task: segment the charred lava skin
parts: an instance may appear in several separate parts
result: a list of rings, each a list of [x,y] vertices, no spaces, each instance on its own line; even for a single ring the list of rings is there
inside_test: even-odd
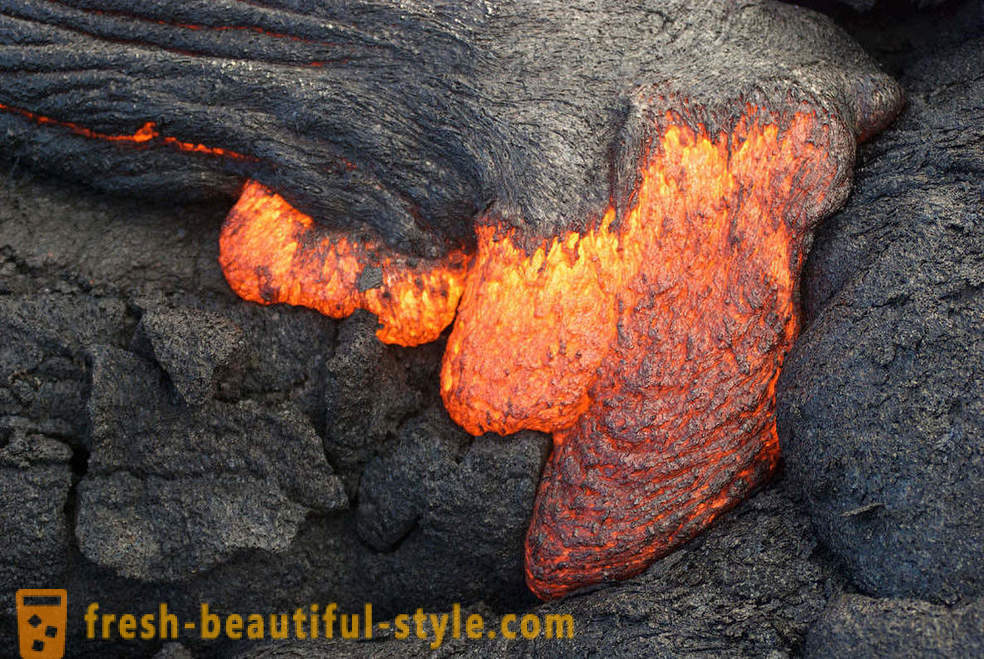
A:
[[[849,191],[856,144],[886,126],[901,106],[900,90],[830,20],[800,8],[766,1],[743,3],[457,2],[180,2],[104,0],[0,0],[0,145],[16,158],[118,192],[187,197],[243,189],[220,238],[220,262],[234,291],[255,302],[302,304],[339,318],[360,307],[378,314],[381,340],[408,345],[434,340],[453,321],[441,373],[441,393],[450,416],[472,434],[532,429],[553,433],[555,447],[542,479],[527,540],[527,582],[540,598],[558,597],[587,585],[630,576],[692,537],[769,476],[779,460],[773,411],[776,378],[798,329],[798,274],[817,222],[841,204]]]
[[[626,209],[646,128],[635,121],[635,94],[657,83],[663,92],[692,102],[741,110],[732,101],[750,89],[777,96],[791,85],[813,91],[868,133],[880,122],[899,94],[845,35],[818,14],[780,4],[715,2],[697,8],[686,2],[406,2],[386,0],[345,2],[120,0],[3,0],[0,4],[0,99],[4,151],[12,157],[107,190],[171,200],[221,193],[234,196],[244,178],[253,178],[283,196],[294,207],[332,229],[369,230],[386,244],[405,253],[432,258],[474,243],[474,226],[490,211],[522,231],[526,247],[598,220],[615,192],[617,210]],[[95,141],[84,131],[115,137],[134,136],[150,122],[158,139]]]

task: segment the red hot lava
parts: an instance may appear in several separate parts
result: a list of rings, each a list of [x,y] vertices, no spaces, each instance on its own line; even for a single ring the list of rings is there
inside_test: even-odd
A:
[[[630,576],[695,535],[770,475],[779,459],[773,411],[778,370],[799,326],[794,299],[806,236],[836,175],[825,149],[831,127],[801,111],[782,122],[751,105],[730,131],[714,134],[669,115],[644,164],[632,207],[619,221],[610,207],[591,230],[556,237],[531,253],[516,246],[514,230],[490,221],[480,223],[475,256],[453,253],[441,262],[408,263],[379,245],[358,244],[318,226],[259,184],[248,184],[221,234],[221,261],[231,286],[246,299],[306,305],[338,318],[364,307],[381,317],[380,339],[409,346],[433,339],[454,319],[442,369],[441,392],[451,417],[472,434],[532,429],[553,433],[555,447],[542,480],[527,541],[527,581],[536,594],[547,599],[588,584]],[[360,292],[357,279],[366,267],[382,269],[381,287]]]

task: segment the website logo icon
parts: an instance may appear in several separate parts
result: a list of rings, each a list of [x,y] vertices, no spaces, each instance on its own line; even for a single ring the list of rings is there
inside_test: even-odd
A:
[[[16,595],[19,648],[21,659],[60,659],[64,656],[67,621],[67,589],[19,589]]]

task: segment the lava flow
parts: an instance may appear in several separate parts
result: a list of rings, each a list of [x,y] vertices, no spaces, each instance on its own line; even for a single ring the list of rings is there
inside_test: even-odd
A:
[[[669,115],[647,159],[632,208],[618,222],[611,208],[593,231],[559,237],[531,254],[515,246],[511,233],[480,228],[477,254],[447,347],[442,372],[442,396],[452,417],[471,432],[510,433],[526,427],[554,433],[554,450],[542,478],[526,543],[527,583],[540,598],[552,598],[589,584],[631,576],[699,532],[773,473],[779,454],[773,411],[776,378],[798,327],[794,296],[807,232],[835,176],[826,154],[830,128],[806,112],[781,120],[749,106],[731,132],[712,135]]]
[[[406,257],[385,247],[376,239],[356,240],[348,233],[324,228],[290,205],[287,201],[258,182],[250,181],[245,186],[238,202],[229,213],[220,236],[220,262],[227,280],[235,292],[245,299],[264,304],[285,303],[313,308],[326,315],[338,318],[347,316],[359,308],[375,313],[381,324],[376,336],[384,342],[412,346],[435,340],[452,321],[463,289],[469,257],[460,251],[452,252],[439,262]]]
[[[533,429],[554,433],[554,450],[541,481],[526,547],[527,582],[538,596],[551,599],[588,584],[631,576],[699,532],[774,472],[779,452],[773,413],[776,379],[798,327],[794,297],[806,238],[837,175],[827,156],[831,127],[807,111],[779,118],[749,105],[730,131],[714,134],[667,114],[645,161],[631,207],[620,219],[611,207],[590,230],[558,236],[531,253],[517,246],[515,231],[488,218],[477,228],[478,248],[473,260],[457,251],[442,262],[410,264],[381,246],[364,244],[321,228],[261,185],[250,182],[228,219],[221,238],[222,265],[233,289],[249,300],[309,305],[337,318],[363,307],[380,316],[382,340],[410,345],[433,339],[457,314],[442,365],[441,392],[450,416],[472,434]],[[358,276],[370,262],[382,267],[382,288],[359,291]]]

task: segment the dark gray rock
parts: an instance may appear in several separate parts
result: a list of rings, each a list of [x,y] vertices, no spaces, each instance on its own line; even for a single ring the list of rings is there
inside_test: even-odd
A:
[[[472,438],[451,423],[442,408],[437,384],[442,342],[409,350],[382,345],[374,336],[375,321],[365,313],[349,320],[336,346],[336,322],[305,310],[244,304],[228,293],[218,269],[185,239],[168,243],[166,226],[184,221],[192,210],[149,208],[124,232],[125,221],[135,210],[132,204],[26,177],[0,191],[0,236],[8,269],[0,273],[0,289],[15,292],[0,298],[8,324],[5,379],[15,372],[41,372],[25,359],[44,346],[69,360],[72,397],[38,407],[36,415],[19,406],[12,415],[32,423],[65,417],[81,487],[66,494],[69,530],[78,509],[77,536],[95,531],[96,549],[63,547],[72,602],[98,601],[108,610],[128,610],[136,602],[168,602],[185,615],[196,615],[199,601],[212,601],[218,611],[289,609],[300,601],[334,601],[353,609],[373,600],[381,617],[424,605],[435,611],[462,599],[488,599],[504,610],[521,610],[533,602],[523,583],[521,546],[548,438],[532,434],[513,439]],[[206,515],[205,494],[227,502],[240,494],[260,508],[270,503],[269,493],[283,490],[282,476],[302,489],[327,477],[322,467],[311,472],[288,454],[284,436],[300,435],[313,452],[312,427],[322,431],[329,454],[355,456],[342,464],[355,493],[367,464],[389,465],[392,484],[418,511],[410,533],[397,533],[389,550],[377,551],[358,537],[355,511],[327,512],[312,507],[296,526],[278,526],[274,511],[260,526],[261,540],[242,542],[243,519],[212,533],[192,524]],[[190,320],[198,313],[217,316],[241,329],[246,349],[234,359],[242,370],[236,379],[217,378],[215,399],[188,406],[145,345],[132,340],[141,317],[154,314]],[[253,456],[268,475],[234,484],[227,462],[237,463],[239,453]],[[148,646],[85,643],[91,656],[114,656],[123,651],[146,655]],[[437,469],[416,481],[427,456],[421,446],[447,446]],[[113,241],[124,244],[138,262],[131,267],[112,253]],[[135,542],[123,546],[109,528],[140,530]],[[170,565],[160,573],[161,558],[148,549],[155,543],[170,547]],[[356,413],[333,416],[329,406],[350,404]],[[289,423],[283,420],[285,406],[304,410]],[[64,287],[64,291],[40,296],[31,288]],[[348,437],[357,450],[346,454],[338,437]],[[177,524],[187,533],[181,539],[164,527]],[[294,496],[287,494],[286,515],[297,508]],[[398,510],[399,497],[391,497],[388,515]],[[267,547],[293,534],[285,548]],[[85,347],[106,342],[116,349]],[[159,341],[173,340],[168,332],[160,332]],[[117,564],[130,562],[123,577]],[[205,232],[194,240],[215,241]],[[126,350],[138,346],[146,358]],[[262,427],[241,433],[242,425]],[[81,609],[69,615],[81,622]]]
[[[324,391],[325,446],[329,459],[343,476],[349,494],[355,495],[363,466],[387,440],[393,439],[400,424],[419,410],[423,400],[420,392],[410,385],[409,362],[403,358],[408,351],[382,344],[375,336],[377,321],[373,315],[360,311],[340,323],[335,353],[327,360]]]
[[[70,488],[73,482],[73,446],[78,450],[86,441],[88,430],[86,406],[89,390],[85,345],[96,337],[106,342],[124,342],[126,309],[118,300],[95,297],[81,297],[61,292],[33,293],[0,295],[0,530],[0,588],[12,595],[4,600],[3,612],[9,614],[14,608],[13,592],[18,588],[61,583],[70,560]],[[0,282],[18,275],[15,267]]]
[[[187,404],[199,406],[215,394],[217,377],[222,377],[217,371],[228,370],[236,358],[241,359],[244,348],[244,337],[240,328],[221,315],[196,309],[171,309],[144,312],[134,338],[134,348],[157,362],[168,375],[172,384]]]
[[[292,611],[300,604],[337,602],[344,611],[360,610],[366,601],[373,603],[377,620],[425,606],[430,611],[442,611],[455,602],[488,598],[501,610],[522,610],[534,603],[523,582],[522,545],[539,472],[550,440],[533,432],[509,439],[483,437],[473,440],[450,422],[442,410],[436,409],[421,418],[415,418],[388,452],[371,461],[367,473],[375,466],[389,466],[392,478],[378,484],[377,502],[390,490],[420,511],[412,530],[387,552],[377,552],[359,539],[355,512],[307,516],[290,545],[281,552],[249,548],[227,558],[209,570],[193,574],[181,582],[139,583],[84,560],[73,575],[72,592],[87,601],[99,601],[107,608],[125,608],[127,601],[168,601],[183,615],[196,616],[200,601],[209,601],[216,612],[263,610]],[[227,645],[185,643],[191,649],[209,656],[228,656]],[[435,470],[426,468],[425,459],[438,458]],[[449,448],[432,453],[427,447],[435,445]],[[304,642],[306,654],[318,646]],[[425,474],[419,481],[411,480],[415,474]]]
[[[824,610],[829,598],[838,593],[843,583],[818,547],[807,520],[787,494],[783,482],[743,503],[706,534],[651,567],[644,573],[627,581],[538,606],[529,612],[540,615],[571,615],[575,624],[573,639],[508,640],[500,636],[501,614],[479,607],[488,630],[496,631],[496,638],[476,640],[446,638],[435,656],[529,656],[544,657],[593,656],[629,657],[652,656],[787,656],[801,652],[807,632]],[[299,653],[332,656],[392,657],[401,656],[432,656],[432,633],[426,640],[389,638],[382,632],[373,642],[286,643],[242,648],[241,657],[259,658],[290,657]]]
[[[984,599],[977,599],[964,606],[951,608],[914,600],[876,599],[858,595],[844,595],[835,600],[808,634],[805,654],[809,657],[984,657]]]
[[[85,407],[89,386],[84,347],[96,337],[104,343],[123,343],[126,309],[119,300],[94,297],[84,298],[58,293],[39,294],[0,296],[0,432],[17,429],[78,442],[82,442],[87,430]]]
[[[401,438],[390,454],[375,458],[366,465],[360,483],[356,520],[359,537],[377,552],[391,551],[414,529],[435,497],[437,486],[456,470],[459,456],[468,437],[448,423],[441,424],[441,419],[421,419],[410,421],[401,431]]]
[[[443,409],[432,409],[428,414],[403,425],[399,440],[390,453],[368,463],[361,481],[356,519],[359,536],[378,553],[365,552],[362,571],[375,576],[374,601],[384,609],[393,609],[412,601],[443,609],[455,601],[470,602],[482,599],[492,604],[515,606],[533,601],[524,583],[523,545],[540,474],[551,444],[547,436],[529,431],[506,438],[486,435],[473,440],[450,421]]]
[[[750,102],[770,106],[777,116],[805,101],[858,133],[870,133],[894,114],[898,99],[894,85],[870,67],[869,60],[826,19],[797,7],[764,1],[736,3],[554,1],[533,3],[499,0],[481,3],[437,2],[248,3],[220,0],[179,7],[162,0],[104,0],[69,6],[37,0],[19,0],[3,7],[0,103],[15,110],[0,112],[0,142],[11,158],[112,191],[171,199],[234,193],[242,177],[259,180],[326,224],[359,232],[369,230],[404,252],[428,256],[473,241],[473,226],[489,211],[538,241],[595,220],[613,199],[620,213],[628,209],[641,148],[649,138],[640,119],[645,112],[684,111],[713,132],[735,120],[734,109]],[[91,134],[129,136],[151,121],[159,135],[138,143],[92,139]],[[210,156],[175,148],[175,141],[227,150]],[[850,167],[850,147],[833,154],[838,166]],[[53,117],[89,130],[69,129],[62,123],[37,121],[37,116]],[[209,27],[238,26],[256,29],[188,29],[188,25]]]
[[[93,350],[92,391],[89,402],[93,442],[87,474],[79,486],[79,511],[76,532],[81,550],[88,558],[123,575],[146,580],[176,580],[209,568],[241,550],[255,547],[278,552],[287,548],[308,512],[337,510],[348,504],[340,482],[326,463],[320,440],[305,417],[289,407],[268,410],[248,401],[233,404],[214,402],[204,407],[188,407],[170,398],[164,374],[152,364],[126,351],[106,347]]]
[[[981,3],[968,3],[950,23],[899,27],[895,43],[879,33],[872,41],[887,54],[888,68],[898,68],[909,105],[895,125],[862,149],[856,188],[845,209],[821,228],[805,270],[803,286],[808,325],[787,359],[778,386],[778,419],[781,443],[791,481],[798,486],[821,538],[843,561],[854,581],[868,594],[949,602],[984,593],[984,519],[979,508],[984,496],[984,334],[980,331],[984,320],[984,134],[984,36]]]
[[[928,10],[940,6],[952,0],[812,0],[796,3],[828,10],[837,8],[837,6],[847,7],[856,12],[870,12],[877,8],[884,9],[888,8],[905,10],[906,9]]]
[[[16,162],[0,170],[6,175],[0,193],[3,212],[0,224],[0,291],[33,296],[44,290],[63,295],[91,295],[97,300],[110,299],[119,304],[121,292],[131,299],[146,295],[162,298],[189,298],[187,306],[197,306],[212,299],[233,299],[217,261],[217,242],[221,223],[229,205],[150,205],[144,200],[113,197],[61,181],[57,183],[35,179]],[[124,339],[131,339],[132,325]]]
[[[50,438],[18,431],[0,431],[0,530],[0,588],[9,595],[3,599],[2,614],[11,615],[14,609],[13,592],[20,588],[61,583],[68,565],[69,533],[65,510],[72,478],[70,460],[72,453],[67,445]]]
[[[241,329],[245,345],[242,362],[234,361],[217,380],[216,398],[232,402],[246,398],[270,405],[290,401],[305,413],[320,435],[324,435],[324,408],[325,364],[332,354],[335,341],[335,321],[310,311],[283,306],[264,307],[234,303],[215,306],[214,312],[221,315]]]

